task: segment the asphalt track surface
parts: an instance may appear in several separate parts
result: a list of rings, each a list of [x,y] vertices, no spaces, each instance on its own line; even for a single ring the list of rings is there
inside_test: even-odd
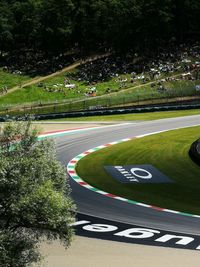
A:
[[[101,195],[82,187],[71,179],[70,178],[70,183],[72,190],[72,197],[77,204],[78,212],[113,221],[134,225],[153,228],[175,232],[200,236],[200,219],[171,213],[167,213],[131,204],[117,200]],[[82,132],[70,133],[64,136],[56,137],[55,139],[57,150],[58,159],[66,166],[71,159],[81,153],[94,147],[104,144],[126,138],[132,138],[135,136],[161,131],[200,125],[200,115],[160,120],[155,121],[126,123],[117,125],[102,127],[98,129],[86,130]]]

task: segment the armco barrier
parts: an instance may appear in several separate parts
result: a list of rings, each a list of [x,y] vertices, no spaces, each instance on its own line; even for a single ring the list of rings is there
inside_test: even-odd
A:
[[[191,158],[194,162],[200,166],[200,139],[196,140],[191,146],[189,152],[189,154]]]
[[[200,103],[195,103],[197,104],[192,104],[172,105],[162,105],[152,106],[134,107],[124,108],[104,109],[90,110],[74,112],[53,113],[47,114],[40,114],[34,115],[34,119],[37,120],[44,120],[51,119],[66,118],[79,117],[88,116],[109,115],[125,114],[132,113],[154,112],[157,111],[167,111],[180,110],[195,109],[200,108]],[[0,117],[0,122],[4,122],[10,120],[17,120],[29,118],[29,116],[7,116],[9,115]]]

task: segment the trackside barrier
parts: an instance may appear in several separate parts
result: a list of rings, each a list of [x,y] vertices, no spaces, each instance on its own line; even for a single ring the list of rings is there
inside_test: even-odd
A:
[[[200,166],[200,139],[197,140],[193,143],[192,144],[189,151],[189,154],[191,158],[194,162]]]
[[[139,113],[150,112],[163,111],[184,110],[196,109],[200,108],[200,103],[196,104],[192,104],[172,105],[159,105],[155,106],[137,107],[124,108],[108,109],[102,109],[92,110],[73,112],[52,113],[48,114],[41,114],[31,115],[33,116],[35,120],[44,120],[55,119],[64,118],[83,117],[88,116],[109,115],[125,114],[134,113]],[[25,120],[30,117],[28,114],[24,116],[8,116],[10,115],[2,116],[0,118],[0,122],[4,122],[10,120],[18,120],[22,119]]]

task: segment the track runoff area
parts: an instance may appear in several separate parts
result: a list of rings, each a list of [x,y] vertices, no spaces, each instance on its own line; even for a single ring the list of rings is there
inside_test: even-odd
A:
[[[90,215],[78,213],[76,222],[72,225],[75,229],[76,234],[82,236],[107,240],[137,244],[166,247],[185,249],[189,249],[199,251],[200,249],[200,236],[183,234],[176,232],[160,230],[160,229],[142,227],[138,225],[128,224],[121,222],[108,220],[104,218],[95,217]],[[91,186],[82,180],[77,174],[75,170],[75,166],[80,159],[97,150],[120,142],[124,142],[131,139],[126,139],[118,142],[114,142],[110,144],[103,145],[82,153],[70,161],[67,166],[67,170],[72,179],[82,186],[103,195],[102,197],[111,197],[116,199],[116,201],[128,201],[128,199],[123,198],[109,194]],[[149,170],[143,169],[138,167],[136,168],[132,168],[132,175],[131,179],[135,179],[136,182],[139,179],[149,180],[153,178],[154,174]],[[163,212],[177,213],[188,216],[200,218],[199,215],[188,214],[149,205],[132,201],[132,204],[154,209]],[[80,129],[70,131],[62,131],[58,133],[54,132],[49,134],[42,135],[41,137],[52,137],[58,134],[61,135],[69,134],[74,131],[83,131]],[[167,131],[164,131],[154,132],[150,134],[139,136],[136,138],[141,138],[145,136]],[[121,172],[126,172],[127,170],[121,170]],[[92,130],[92,128],[82,130]],[[163,179],[169,179],[165,177]]]

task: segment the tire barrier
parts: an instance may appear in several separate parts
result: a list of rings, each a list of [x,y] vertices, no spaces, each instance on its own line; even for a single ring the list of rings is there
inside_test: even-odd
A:
[[[192,144],[189,151],[189,155],[194,162],[200,166],[200,139],[197,140],[193,143]]]
[[[123,108],[103,109],[90,110],[73,112],[52,113],[48,114],[43,114],[31,115],[31,119],[38,120],[43,120],[56,119],[64,118],[83,117],[88,116],[109,115],[115,115],[119,114],[138,113],[151,112],[162,111],[168,111],[183,110],[196,109],[200,108],[200,103],[194,103],[196,104],[192,104],[170,105],[164,105],[148,106]],[[11,120],[26,120],[30,117],[29,115],[21,116],[11,116],[8,115],[0,117],[0,122],[3,122]]]

